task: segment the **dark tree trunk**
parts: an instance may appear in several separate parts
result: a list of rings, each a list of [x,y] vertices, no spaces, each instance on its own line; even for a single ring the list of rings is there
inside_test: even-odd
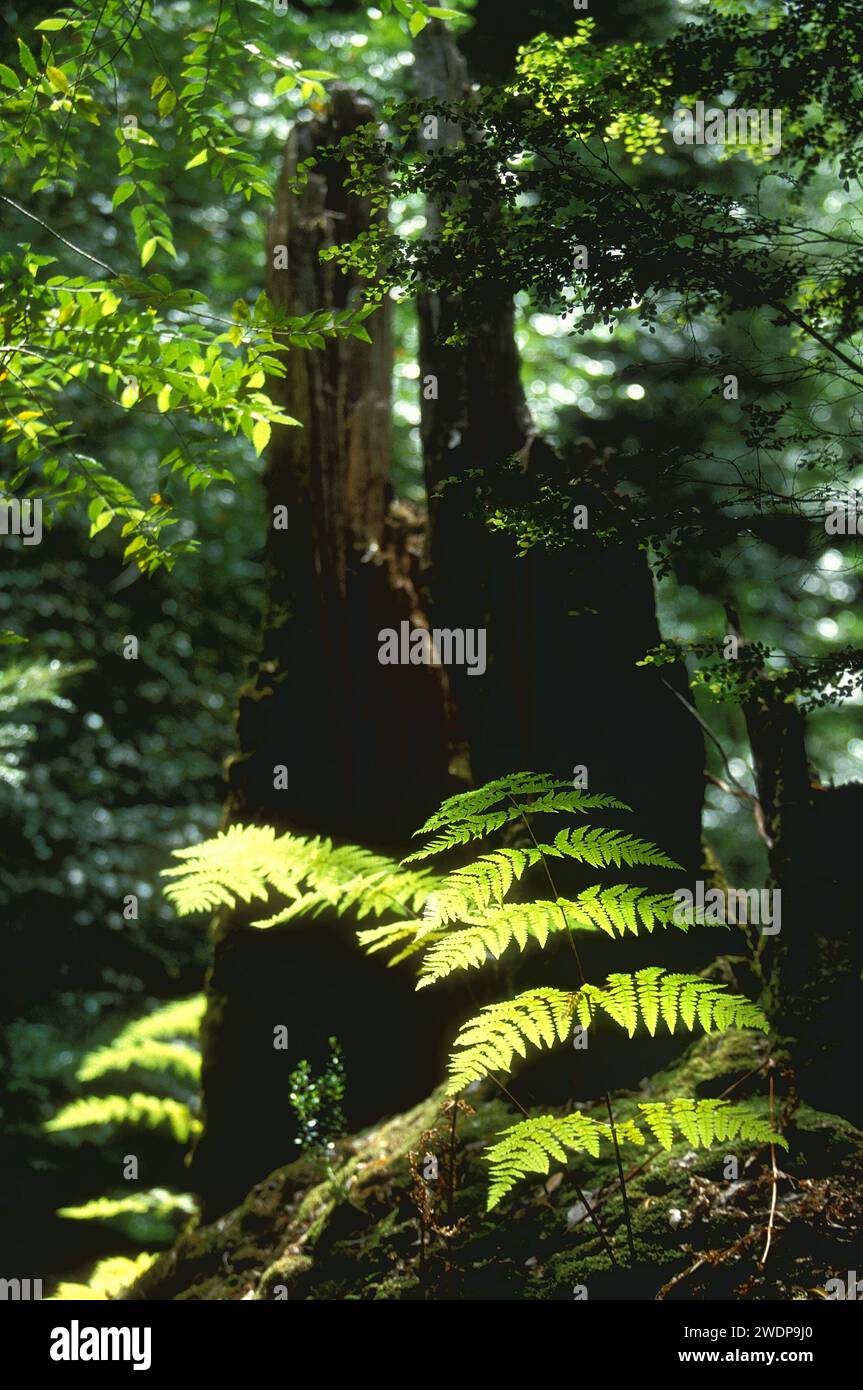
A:
[[[766,678],[744,709],[765,828],[769,841],[770,885],[781,893],[780,931],[759,934],[758,961],[764,984],[763,1002],[780,1038],[789,1051],[801,1097],[816,1107],[842,1114],[859,1125],[863,1117],[860,1089],[849,1082],[850,1041],[859,1036],[863,1005],[863,939],[859,927],[859,890],[856,880],[859,828],[863,814],[863,785],[854,783],[838,787],[823,787],[811,772],[805,742],[805,719],[796,707],[776,699]]]
[[[489,670],[480,678],[459,667],[449,672],[471,755],[472,774],[477,782],[516,769],[547,770],[570,778],[576,765],[586,765],[591,790],[611,792],[633,805],[638,822],[689,870],[701,863],[700,826],[703,791],[703,741],[699,725],[686,710],[687,686],[682,668],[638,668],[636,661],[660,640],[652,578],[643,552],[633,544],[608,548],[597,537],[567,551],[547,552],[540,545],[520,559],[510,538],[490,533],[481,518],[470,514],[471,475],[486,475],[514,456],[525,474],[560,471],[562,463],[535,433],[521,383],[511,295],[489,288],[481,313],[472,302],[469,321],[459,323],[467,341],[457,347],[446,343],[459,314],[459,304],[448,294],[423,294],[419,301],[421,384],[433,378],[438,387],[422,390],[422,434],[430,514],[430,607],[435,626],[486,628]],[[464,64],[447,29],[434,22],[416,40],[416,78],[419,96],[456,101],[467,87]],[[589,441],[581,441],[578,465],[589,477],[584,500],[601,505],[612,489]],[[455,142],[460,134],[454,127],[440,127],[439,142]],[[436,495],[443,479],[464,480]],[[667,769],[674,775],[674,796],[667,796]],[[427,218],[433,231],[437,219],[433,208]]]
[[[425,517],[408,505],[389,502],[391,333],[388,303],[366,322],[372,345],[353,338],[328,342],[324,351],[290,350],[286,378],[269,383],[273,394],[305,428],[280,427],[274,435],[266,466],[266,598],[261,655],[238,701],[238,752],[230,763],[226,822],[262,823],[303,833],[323,833],[398,852],[448,790],[448,698],[444,674],[426,666],[380,666],[378,631],[407,619],[423,624],[415,583]],[[193,1158],[196,1178],[211,1214],[231,1204],[268,1170],[294,1156],[295,1119],[288,1103],[288,1075],[303,1057],[318,1071],[328,1057],[328,1036],[337,1035],[347,1057],[347,1117],[354,1127],[414,1102],[440,1079],[443,1054],[442,1028],[452,1005],[432,992],[416,997],[410,971],[387,970],[359,953],[349,925],[322,918],[264,932],[248,929],[248,914],[224,913],[217,922],[204,1035],[205,1134]],[[344,191],[344,168],[331,160],[318,165],[301,197],[290,192],[297,163],[373,117],[367,100],[336,88],[328,117],[297,127],[290,139],[269,240],[270,292],[275,305],[293,315],[350,307],[358,294],[355,280],[319,258],[320,249],[358,234],[369,219],[366,204]],[[273,1028],[280,1023],[289,1029],[289,1051],[273,1049]],[[273,526],[277,507],[288,507],[288,530]],[[287,247],[288,269],[278,269],[277,247]],[[278,789],[278,765],[287,769],[288,789]]]
[[[609,548],[595,532],[581,533],[581,545],[553,552],[537,546],[520,559],[510,536],[491,532],[473,506],[476,478],[491,478],[502,463],[513,457],[524,475],[562,473],[565,465],[536,433],[521,384],[512,295],[486,284],[481,304],[472,296],[469,312],[449,293],[425,293],[419,299],[422,436],[429,505],[429,611],[434,627],[485,630],[488,666],[482,677],[455,665],[449,671],[475,783],[518,770],[548,771],[573,780],[575,767],[587,768],[588,790],[613,794],[634,808],[624,827],[657,842],[686,869],[689,877],[639,869],[636,881],[667,889],[691,882],[700,870],[704,751],[701,730],[691,712],[683,667],[638,667],[639,659],[660,640],[653,581],[645,556],[633,543]],[[618,942],[591,938],[584,960],[591,979],[661,961],[676,970],[702,967],[714,959],[717,947],[709,932],[671,932]],[[448,30],[433,22],[417,37],[415,75],[419,97],[456,103],[467,88],[466,68]],[[651,1067],[611,1037],[586,1071],[584,1084],[633,1084]],[[586,479],[582,496],[594,520],[614,497],[610,473],[586,439],[566,466]],[[548,982],[552,971],[563,984],[574,984],[571,955],[563,947],[556,962],[528,960],[520,969],[520,983]],[[561,1071],[568,1074],[570,1061],[543,1059],[534,1094],[561,1100]],[[555,862],[554,875],[559,891],[597,882],[597,872]],[[441,122],[433,149],[460,140],[459,128]],[[657,1067],[667,1057],[656,1040],[646,1047]],[[426,210],[430,234],[436,230],[438,212]],[[457,325],[462,341],[447,342]]]

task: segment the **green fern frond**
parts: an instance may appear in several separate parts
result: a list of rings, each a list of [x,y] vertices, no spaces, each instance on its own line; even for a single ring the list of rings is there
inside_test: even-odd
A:
[[[454,1095],[471,1083],[499,1070],[509,1073],[514,1055],[525,1056],[527,1042],[536,1047],[550,1047],[566,1039],[571,1027],[575,997],[570,993],[550,988],[540,988],[524,992],[513,999],[484,1006],[480,1012],[462,1026],[454,1043],[455,1050],[450,1058],[447,1094]]]
[[[494,1208],[522,1178],[534,1174],[547,1175],[552,1159],[565,1164],[571,1152],[585,1151],[596,1157],[602,1141],[614,1143],[611,1125],[578,1112],[559,1117],[545,1115],[520,1121],[505,1131],[500,1139],[486,1151],[485,1157],[490,1166],[487,1210]],[[705,1100],[679,1099],[669,1103],[651,1102],[638,1104],[639,1116],[614,1121],[618,1143],[631,1142],[643,1147],[646,1139],[638,1124],[644,1124],[665,1150],[670,1149],[679,1135],[693,1147],[698,1148],[737,1139],[759,1145],[772,1143],[787,1147],[785,1139],[773,1130],[767,1117],[749,1105],[732,1103],[719,1099]]]
[[[175,880],[164,891],[181,915],[199,911],[211,911],[220,906],[235,907],[238,900],[247,903],[255,899],[266,900],[270,888],[274,887],[289,897],[297,897],[297,882],[314,852],[311,843],[292,836],[294,853],[290,856],[271,827],[233,826],[215,837],[196,846],[173,851],[174,856],[185,862],[163,871],[163,876]]]
[[[588,1027],[599,1008],[633,1036],[639,1021],[644,1021],[651,1036],[655,1035],[660,1016],[672,1034],[679,1022],[691,1032],[697,1022],[707,1032],[724,1032],[731,1028],[750,1028],[768,1032],[769,1024],[762,1010],[743,996],[728,993],[724,984],[707,981],[695,974],[666,973],[663,967],[646,967],[633,975],[619,973],[609,974],[605,988],[587,984],[576,997],[576,1010],[581,1026]]]
[[[445,800],[437,811],[414,833],[417,835],[430,832],[470,818],[487,811],[499,802],[510,796],[514,797],[572,789],[571,784],[544,774],[523,772],[513,774],[493,780],[479,788],[457,794]]]
[[[641,926],[650,934],[657,927],[675,926],[686,932],[689,924],[679,920],[678,905],[673,895],[668,893],[654,893],[637,886],[617,885],[605,888],[595,885],[584,890],[567,905],[581,929],[600,929],[610,936],[623,936],[628,932],[637,935]]]
[[[394,966],[449,934],[445,932],[431,930],[421,921],[400,922],[358,931],[358,941],[368,955],[391,950],[397,950],[387,961],[388,966]]]
[[[109,1221],[130,1215],[146,1215],[162,1217],[170,1217],[178,1213],[193,1215],[197,1213],[196,1197],[189,1193],[176,1193],[163,1188],[155,1188],[145,1192],[133,1193],[117,1198],[99,1198],[79,1206],[59,1208],[56,1215],[69,1219],[84,1220]]]
[[[650,931],[656,926],[680,925],[674,914],[675,902],[671,895],[650,893],[641,888],[619,885],[609,889],[591,888],[574,899],[538,900],[527,904],[510,903],[478,913],[455,894],[444,897],[445,911],[450,912],[456,904],[463,907],[462,919],[471,924],[454,931],[438,932],[434,941],[419,941],[419,948],[429,947],[420,968],[418,990],[460,969],[481,968],[489,958],[498,959],[515,943],[522,952],[532,938],[543,948],[552,934],[566,930],[603,930],[610,934],[638,933],[640,923]],[[436,897],[430,921],[437,921],[440,914]]]
[[[157,1259],[157,1255],[143,1252],[133,1259],[119,1256],[102,1260],[95,1266],[88,1283],[61,1283],[48,1300],[65,1301],[91,1301],[112,1299],[131,1285],[148,1270]]]
[[[678,870],[682,867],[652,843],[626,834],[620,831],[591,827],[581,827],[576,829],[567,828],[560,831],[551,845],[540,845],[539,850],[548,857],[570,857],[598,868],[610,866],[652,866]]]
[[[130,1023],[118,1034],[111,1046],[125,1046],[147,1039],[171,1039],[183,1037],[197,1037],[206,1007],[206,1000],[202,993],[183,1000],[173,1001]]]
[[[613,1142],[611,1126],[577,1111],[569,1115],[557,1117],[546,1115],[521,1121],[505,1131],[502,1138],[489,1148],[484,1156],[490,1165],[487,1210],[491,1210],[509,1193],[519,1180],[530,1174],[548,1174],[552,1158],[566,1164],[570,1152],[586,1151],[595,1157],[599,1154],[601,1139]],[[633,1120],[618,1120],[615,1125],[618,1142],[628,1141],[644,1145],[644,1137]]]
[[[164,1098],[142,1093],[134,1093],[129,1096],[88,1097],[76,1100],[61,1109],[44,1127],[49,1132],[63,1131],[102,1126],[109,1124],[143,1127],[151,1129],[168,1128],[177,1142],[184,1143],[201,1128],[200,1121],[192,1115],[189,1106],[170,1098]]]
[[[498,810],[469,815],[456,819],[437,837],[422,849],[415,852],[401,862],[405,864],[432,856],[473,840],[484,838],[508,823],[526,814],[549,814],[561,812],[584,813],[591,809],[609,809],[630,810],[627,806],[613,797],[599,794],[594,795],[570,789],[563,791],[552,791],[544,793],[531,802],[506,806]],[[428,825],[414,835],[427,833]]]
[[[268,898],[271,889],[290,901],[275,914],[252,924],[263,929],[332,907],[342,914],[353,908],[358,916],[419,912],[428,897],[442,880],[427,871],[405,870],[394,860],[353,845],[334,846],[332,841],[322,837],[306,838],[287,833],[279,835],[270,827],[236,826],[197,846],[173,852],[185,862],[162,872],[171,881],[164,891],[181,915]]]
[[[744,1103],[734,1104],[721,1099],[698,1100],[680,1097],[668,1103],[652,1102],[641,1102],[638,1107],[642,1114],[642,1120],[664,1149],[669,1150],[675,1141],[675,1135],[679,1134],[694,1148],[709,1147],[714,1143],[722,1143],[738,1139],[757,1144],[773,1143],[787,1149],[787,1142],[782,1135],[773,1130],[768,1116],[751,1105]]]
[[[159,1072],[172,1072],[181,1080],[195,1084],[199,1081],[201,1069],[200,1051],[185,1043],[164,1041],[150,1037],[125,1046],[119,1037],[115,1042],[86,1056],[77,1070],[77,1078],[82,1081],[90,1081],[112,1072],[124,1072],[135,1068]]]
[[[426,905],[426,916],[428,921],[439,924],[461,919],[495,901],[501,902],[513,882],[519,878],[531,861],[529,851],[511,849],[497,851],[480,857],[472,863],[451,873],[440,888],[433,892]]]
[[[419,943],[420,948],[428,948],[421,966],[417,990],[447,976],[456,970],[483,967],[489,955],[498,960],[514,942],[524,951],[530,938],[536,940],[542,948],[551,934],[579,924],[567,918],[567,909],[573,905],[562,899],[557,901],[539,900],[525,904],[507,904],[474,918],[473,924],[460,930],[437,933],[434,942],[426,938]]]

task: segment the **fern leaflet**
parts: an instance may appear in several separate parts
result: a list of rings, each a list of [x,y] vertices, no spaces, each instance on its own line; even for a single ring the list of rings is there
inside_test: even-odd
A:
[[[609,975],[605,989],[587,984],[577,995],[575,1006],[579,1022],[587,1028],[599,1007],[632,1036],[640,1020],[644,1022],[651,1036],[655,1034],[660,1015],[671,1034],[679,1022],[691,1032],[697,1021],[706,1032],[723,1032],[732,1027],[758,1029],[766,1033],[769,1027],[766,1017],[759,1007],[741,995],[727,993],[725,984],[707,981],[695,974],[666,973],[662,967],[646,967],[633,975],[617,973]]]
[[[539,796],[533,802],[505,806],[499,810],[469,815],[461,819],[456,819],[444,829],[443,833],[401,862],[405,864],[442,853],[451,848],[486,837],[506,824],[527,814],[548,814],[560,812],[582,813],[592,809],[630,809],[613,797],[604,795],[591,795],[570,789],[565,791],[551,791]],[[429,828],[428,824],[415,835],[426,833]]]
[[[578,1112],[558,1117],[548,1115],[526,1119],[511,1126],[484,1155],[490,1166],[490,1184],[487,1203],[488,1211],[497,1205],[521,1179],[531,1174],[548,1174],[552,1159],[566,1163],[569,1151],[585,1151],[595,1156],[599,1153],[601,1141],[613,1142],[611,1125]],[[756,1144],[775,1143],[787,1148],[784,1138],[772,1130],[769,1119],[751,1107],[718,1099],[708,1100],[681,1099],[666,1103],[655,1102],[638,1104],[641,1115],[614,1122],[618,1142],[630,1142],[643,1146],[646,1139],[638,1124],[642,1122],[666,1150],[672,1147],[676,1132],[695,1148],[710,1147],[712,1143],[737,1138]]]
[[[167,1128],[178,1142],[185,1143],[191,1135],[200,1131],[201,1126],[188,1105],[170,1098],[159,1097],[143,1093],[134,1093],[129,1096],[88,1097],[76,1100],[64,1107],[45,1124],[44,1128],[51,1132],[103,1126],[108,1124],[136,1126],[152,1129]]]
[[[451,1057],[447,1093],[453,1096],[466,1086],[498,1070],[509,1072],[514,1056],[526,1056],[527,1042],[536,1047],[551,1047],[566,1038],[571,1027],[574,1004],[574,995],[557,989],[541,988],[524,992],[511,1000],[488,1005],[462,1026],[454,1044],[456,1050]]]

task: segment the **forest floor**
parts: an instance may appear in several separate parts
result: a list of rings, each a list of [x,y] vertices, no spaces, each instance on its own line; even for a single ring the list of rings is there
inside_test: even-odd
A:
[[[786,1084],[777,1090],[777,1117],[790,1147],[776,1150],[776,1196],[769,1250],[764,1260],[774,1183],[770,1148],[733,1144],[691,1151],[685,1141],[668,1150],[623,1150],[636,1262],[631,1262],[613,1149],[596,1159],[579,1153],[564,1172],[553,1165],[546,1181],[528,1179],[488,1215],[483,1147],[514,1119],[511,1106],[481,1089],[456,1119],[456,1180],[450,1209],[448,1167],[452,1121],[441,1092],[404,1114],[340,1142],[326,1172],[319,1160],[303,1158],[276,1171],[254,1188],[241,1206],[211,1225],[189,1229],[124,1296],[133,1299],[460,1299],[823,1299],[831,1296],[830,1279],[845,1281],[859,1259],[863,1203],[863,1133],[839,1117],[812,1110]],[[766,1041],[758,1035],[731,1033],[701,1038],[674,1066],[652,1078],[638,1095],[615,1099],[616,1115],[630,1115],[638,1099],[668,1099],[671,1095],[716,1096],[749,1072],[761,1072],[735,1088],[733,1100],[765,1095]],[[427,1154],[438,1156],[438,1179],[426,1182]],[[737,1159],[737,1179],[725,1177],[729,1149]],[[603,1231],[601,1238],[581,1198],[585,1198]]]

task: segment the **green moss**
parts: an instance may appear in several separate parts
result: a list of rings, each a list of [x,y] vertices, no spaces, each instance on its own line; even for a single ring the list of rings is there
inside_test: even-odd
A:
[[[512,1121],[512,1110],[497,1096],[470,1098],[476,1110],[458,1121],[458,1181],[450,1233],[427,1232],[420,1262],[419,1223],[408,1156],[428,1130],[449,1131],[440,1091],[419,1107],[340,1144],[336,1171],[322,1182],[319,1169],[301,1160],[269,1176],[237,1210],[212,1227],[189,1233],[139,1282],[137,1297],[270,1298],[282,1283],[291,1297],[319,1301],[459,1299],[572,1300],[582,1284],[592,1299],[654,1298],[665,1283],[671,1297],[803,1297],[847,1266],[849,1233],[860,1226],[862,1135],[844,1120],[799,1106],[786,1130],[791,1145],[781,1167],[797,1181],[781,1180],[780,1215],[767,1274],[756,1266],[771,1196],[769,1151],[731,1147],[738,1162],[738,1182],[724,1178],[725,1150],[689,1152],[684,1142],[667,1151],[625,1149],[628,1192],[637,1259],[631,1262],[614,1154],[574,1156],[570,1168],[525,1183],[487,1216],[485,1146]],[[768,1054],[762,1037],[730,1033],[702,1038],[667,1070],[652,1077],[638,1096],[618,1097],[614,1110],[621,1118],[633,1112],[639,1099],[681,1095],[717,1095],[744,1076],[734,1098],[768,1101],[762,1065]],[[615,1259],[585,1212],[579,1195],[586,1193]],[[819,1217],[820,1204],[838,1203],[836,1230]],[[429,1186],[441,1223],[450,1224],[440,1192]]]

